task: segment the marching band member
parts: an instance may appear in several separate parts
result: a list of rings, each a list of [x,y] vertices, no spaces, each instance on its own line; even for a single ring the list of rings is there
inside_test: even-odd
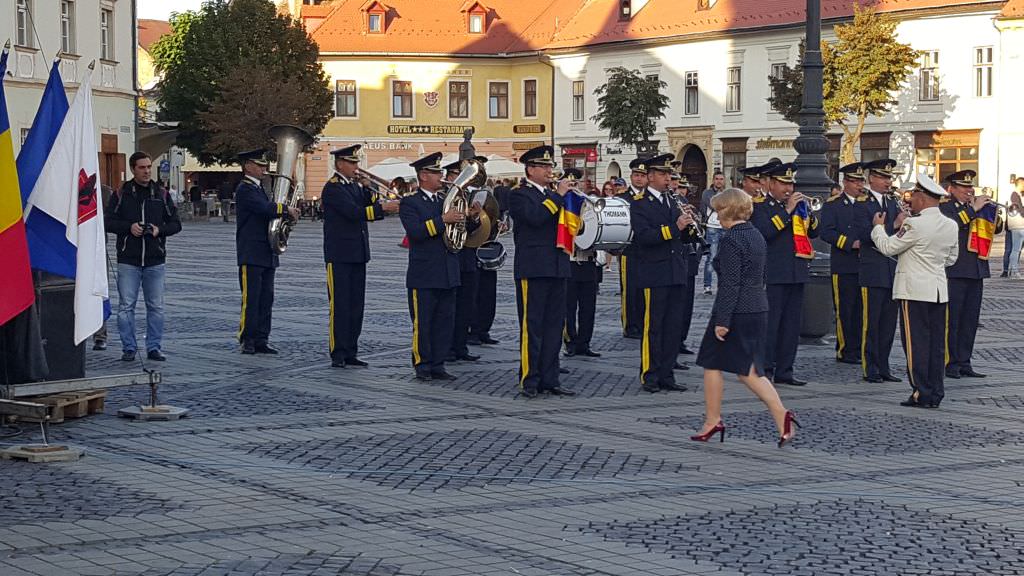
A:
[[[695,353],[687,347],[686,342],[692,322],[696,285],[696,276],[699,270],[704,244],[699,242],[685,244],[684,249],[687,255],[687,282],[683,289],[683,314],[681,336],[678,352],[682,354],[691,355]],[[686,176],[679,173],[677,163],[672,164],[676,170],[671,177],[669,192],[683,203],[692,205],[689,200],[687,193],[690,185]]]
[[[365,304],[366,264],[370,259],[370,249],[367,222],[383,219],[385,214],[398,213],[399,201],[381,201],[375,194],[357,183],[360,144],[330,152],[334,157],[335,173],[324,186],[321,197],[324,214],[324,255],[326,266],[329,303],[329,347],[332,367],[367,366],[366,362],[357,358],[358,341],[362,328]]]
[[[902,380],[892,375],[888,361],[895,335],[899,307],[892,299],[893,281],[897,262],[878,251],[872,241],[873,216],[879,212],[885,213],[886,235],[895,233],[894,222],[900,211],[898,204],[889,193],[896,161],[889,159],[879,159],[861,165],[867,174],[868,190],[857,200],[856,225],[860,242],[858,280],[861,288],[863,312],[861,360],[864,380],[871,383],[898,382]]]
[[[985,195],[974,196],[974,183],[977,173],[972,170],[962,170],[947,177],[947,189],[949,196],[940,205],[941,212],[954,221],[958,227],[959,241],[959,258],[945,270],[949,285],[948,357],[945,372],[946,377],[957,379],[961,376],[979,378],[986,377],[973,369],[971,362],[981,309],[984,279],[990,277],[989,262],[970,249],[970,237],[971,223],[976,217],[976,213],[991,199]]]
[[[880,254],[898,257],[892,293],[899,306],[902,327],[901,335],[913,394],[900,405],[911,407],[937,408],[944,396],[943,369],[948,292],[945,268],[954,264],[958,257],[958,240],[957,225],[939,210],[940,199],[947,196],[947,192],[926,175],[920,174],[910,200],[913,218],[902,212],[896,218],[893,227],[899,231],[891,236],[886,231],[886,214],[880,211],[873,216],[871,238]]]
[[[763,197],[760,171],[762,166],[752,166],[739,169],[739,172],[743,174],[741,185],[742,190],[747,193],[750,197],[755,199]]]
[[[447,357],[447,361],[478,361],[480,356],[469,353],[468,344],[470,324],[473,317],[480,277],[477,258],[477,252],[475,248],[463,247],[458,254],[460,269],[460,286],[456,289],[454,329],[451,347]],[[454,181],[462,171],[462,161],[456,161],[445,166],[445,176],[448,182]],[[480,224],[479,219],[467,221],[466,225],[468,233],[474,231]],[[486,157],[478,156],[472,159],[482,163],[488,161]]]
[[[637,246],[635,253],[636,280],[643,292],[644,312],[640,378],[643,390],[654,393],[660,390],[685,391],[686,387],[675,383],[673,371],[681,339],[683,310],[681,306],[683,288],[687,282],[687,253],[684,244],[694,240],[693,219],[688,213],[682,212],[668,193],[672,170],[669,162],[674,158],[673,154],[664,154],[646,161],[648,183],[646,191],[633,197],[630,213],[630,220],[633,232],[633,245]]]
[[[559,350],[561,346],[561,334],[565,318],[566,280],[570,275],[568,255],[556,245],[559,213],[570,186],[568,179],[560,181],[555,190],[551,190],[554,149],[549,146],[539,146],[525,152],[519,159],[525,166],[526,181],[510,195],[509,210],[514,223],[516,297],[520,326],[520,393],[530,399],[543,392],[555,395],[575,395],[574,391],[559,385]]]
[[[860,241],[856,232],[857,199],[862,196],[865,177],[859,161],[841,167],[843,175],[842,192],[825,203],[820,212],[820,238],[830,245],[830,269],[832,281],[833,302],[836,324],[836,360],[847,364],[860,364],[862,309],[862,299],[858,278]]]
[[[619,269],[621,302],[622,309],[621,315],[624,338],[640,339],[644,312],[643,290],[637,285],[635,271],[632,265],[636,257],[637,247],[632,243],[621,252]],[[632,203],[632,198],[643,194],[648,184],[647,161],[639,158],[630,162],[629,166],[631,170],[630,181],[630,188],[626,190],[623,197]]]
[[[454,210],[442,214],[445,194],[441,182],[441,152],[436,152],[409,164],[416,170],[419,187],[418,192],[403,199],[399,209],[400,218],[409,240],[409,257],[406,280],[410,313],[413,325],[412,356],[417,380],[455,380],[445,369],[445,360],[450,349],[454,326],[455,288],[459,286],[460,272],[458,255],[448,250],[444,242],[445,225],[465,221],[465,215]]]
[[[237,209],[236,242],[237,263],[239,267],[239,281],[242,294],[241,317],[238,336],[242,354],[277,354],[277,350],[269,346],[269,335],[271,330],[275,272],[279,264],[279,255],[272,249],[268,236],[268,227],[271,221],[280,217],[298,218],[298,211],[283,204],[270,202],[261,180],[265,176],[269,163],[264,149],[239,154],[238,158],[242,165],[243,177],[236,188],[235,195]]]
[[[472,345],[489,345],[498,344],[499,341],[491,337],[490,333],[496,314],[497,282],[498,270],[485,270],[480,268],[477,295],[472,318],[468,343]],[[512,190],[506,183],[506,181],[502,181],[493,188],[494,196],[498,206],[500,220],[497,224],[499,228],[499,233],[507,231],[505,220],[508,210],[508,197]]]
[[[765,280],[769,306],[767,333],[772,336],[765,352],[766,371],[776,384],[803,386],[806,382],[793,376],[793,367],[798,348],[804,290],[809,274],[809,262],[815,255],[809,239],[817,236],[817,217],[809,211],[806,196],[793,191],[796,166],[792,163],[771,165],[760,173],[767,178],[767,194],[761,202],[755,202],[751,222],[765,237],[767,248],[767,262],[765,268]]]
[[[588,357],[601,357],[600,353],[591,350],[590,345],[594,331],[598,287],[603,278],[602,266],[596,262],[596,251],[578,259],[570,258],[571,276],[567,283],[565,325],[563,335],[565,346],[565,356],[570,357],[578,355]],[[572,182],[578,182],[582,177],[582,172],[577,169],[567,169],[562,176]]]

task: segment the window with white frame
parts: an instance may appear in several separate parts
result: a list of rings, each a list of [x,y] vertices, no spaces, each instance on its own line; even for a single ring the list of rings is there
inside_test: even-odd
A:
[[[465,81],[450,81],[448,85],[449,95],[449,116],[453,118],[469,119],[469,82]]]
[[[695,115],[699,114],[699,76],[697,71],[690,71],[685,73],[684,92],[685,99],[684,108],[684,114],[689,115]]]
[[[974,71],[975,97],[990,97],[993,93],[993,47],[979,47],[974,49],[975,53],[974,64]]]
[[[335,101],[335,117],[347,117],[352,118],[357,116],[357,88],[355,80],[336,80]]]
[[[524,117],[531,118],[537,116],[537,80],[533,79],[524,80],[523,89],[523,113]]]
[[[102,9],[100,12],[100,29],[101,59],[108,60],[114,60],[114,15],[112,9]]]
[[[741,67],[731,67],[727,69],[727,85],[726,112],[741,112]]]
[[[782,79],[787,65],[784,63],[772,63],[770,74],[771,78],[777,80]],[[772,102],[776,96],[775,84],[770,83],[770,88],[771,100],[769,100],[769,105],[772,111],[779,111]]]
[[[392,82],[392,116],[395,118],[413,118],[412,106],[413,94],[412,92],[411,81],[402,81],[396,80]]]
[[[493,119],[507,119],[509,116],[508,106],[509,100],[509,82],[491,82],[489,85],[489,99],[488,103],[489,113],[489,117]]]
[[[921,56],[919,101],[937,101],[939,98],[940,85],[939,80],[939,51],[924,51]]]
[[[61,46],[62,52],[72,54],[76,53],[75,38],[75,2],[72,0],[61,0],[60,24],[61,42]]]
[[[383,29],[383,14],[376,13],[372,13],[368,15],[368,31],[372,33],[382,33]]]
[[[585,86],[584,81],[572,81],[572,120],[576,122],[581,122],[585,120],[585,103],[584,98]]]
[[[34,47],[33,43],[32,24],[31,20],[32,16],[32,7],[31,0],[16,0],[16,16],[15,20],[16,26],[16,34],[15,43],[20,46],[27,47]]]
[[[469,32],[473,34],[479,34],[483,33],[484,15],[482,14],[470,14],[469,19]]]

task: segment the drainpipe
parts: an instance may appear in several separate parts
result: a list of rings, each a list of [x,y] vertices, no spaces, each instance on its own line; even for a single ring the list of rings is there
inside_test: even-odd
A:
[[[552,148],[555,148],[555,136],[554,132],[555,128],[555,75],[556,69],[549,55],[541,53],[538,61],[548,66],[551,70],[551,75],[550,79],[551,85],[551,98],[550,102],[551,110],[550,114],[551,128],[551,135],[550,139]]]
[[[139,150],[139,97],[138,74],[138,29],[137,6],[137,0],[131,0],[131,7],[132,33],[132,78],[133,82],[132,89],[134,96],[134,112],[133,125],[134,143],[133,150]]]

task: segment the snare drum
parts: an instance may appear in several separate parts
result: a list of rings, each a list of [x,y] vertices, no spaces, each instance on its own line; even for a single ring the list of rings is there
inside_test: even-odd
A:
[[[632,236],[629,204],[627,200],[617,197],[605,197],[596,202],[590,201],[584,203],[581,213],[582,228],[575,238],[575,244],[580,248],[613,251],[623,250],[629,244]]]
[[[501,243],[494,241],[483,243],[477,250],[477,255],[478,267],[483,270],[490,271],[495,271],[501,268],[505,262],[507,255],[505,248]]]

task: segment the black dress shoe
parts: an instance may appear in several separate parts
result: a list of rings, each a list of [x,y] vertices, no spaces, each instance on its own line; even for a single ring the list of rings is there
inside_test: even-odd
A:
[[[985,378],[986,376],[985,374],[979,373],[973,370],[973,368],[968,368],[966,369],[961,369],[960,374],[965,377],[978,378]]]
[[[415,377],[413,377],[417,380],[422,381],[432,381],[433,379],[432,375],[428,373],[416,373]]]
[[[133,349],[128,351],[124,351],[122,355],[121,360],[127,362],[132,361],[136,358],[136,353]]]
[[[256,353],[255,345],[250,342],[244,342],[241,347],[241,354],[247,354],[251,355]]]
[[[587,357],[601,357],[601,354],[594,351],[590,349],[587,349],[581,352],[578,352],[578,354]]]
[[[570,372],[570,370],[566,368],[561,368],[560,366],[559,371],[559,373],[562,374],[569,374]]]
[[[572,357],[576,355],[576,354],[575,350],[571,349],[566,349],[563,353],[564,356],[568,357]]]
[[[479,339],[482,344],[487,345],[494,345],[499,343],[499,341],[490,337],[491,336],[481,336]]]
[[[694,351],[690,350],[686,345],[680,345],[678,352],[681,354],[688,355],[693,355]]]
[[[348,358],[344,360],[345,364],[352,366],[360,367],[364,367],[368,366],[368,363],[357,358],[353,357],[354,358]]]
[[[268,344],[260,344],[255,346],[255,352],[259,354],[278,354],[279,352]]]
[[[345,368],[346,366],[346,361],[344,360],[335,360],[331,362],[331,367],[336,368]]]
[[[890,374],[886,374],[881,376],[882,380],[886,382],[896,382],[894,383],[902,382],[902,378],[896,377]]]
[[[900,406],[909,407],[918,407],[918,401],[912,396],[905,400],[900,402]]]
[[[526,398],[537,398],[538,394],[537,390],[533,389],[524,389],[520,391],[521,395]]]
[[[881,383],[885,381],[879,376],[869,376],[871,377],[867,377],[861,378],[865,381],[871,383]]]
[[[457,379],[457,377],[445,371],[446,372],[433,372],[430,374],[431,378],[435,380],[448,381],[452,381]]]
[[[166,356],[162,354],[161,350],[155,349],[147,352],[147,359],[155,361],[166,361]]]
[[[456,356],[456,360],[467,361],[478,361],[481,357],[477,355],[467,353],[465,354],[461,354]]]
[[[107,349],[107,345],[105,341],[94,341],[94,344],[92,349],[95,351],[102,351]]]
[[[679,392],[686,391],[689,389],[684,385],[673,383],[666,383],[664,384],[660,384],[659,387],[661,390],[670,391],[674,391]]]
[[[800,380],[794,377],[786,379],[775,379],[774,382],[776,384],[783,384],[793,386],[804,386],[808,383],[806,381]]]
[[[945,372],[945,378],[954,379],[961,379],[961,374],[959,369],[946,369]]]
[[[554,396],[575,396],[578,394],[574,390],[566,388],[560,386],[556,386],[556,387],[549,389],[548,393]]]
[[[662,389],[658,385],[654,384],[644,384],[641,388],[645,391],[651,393],[657,393]]]

